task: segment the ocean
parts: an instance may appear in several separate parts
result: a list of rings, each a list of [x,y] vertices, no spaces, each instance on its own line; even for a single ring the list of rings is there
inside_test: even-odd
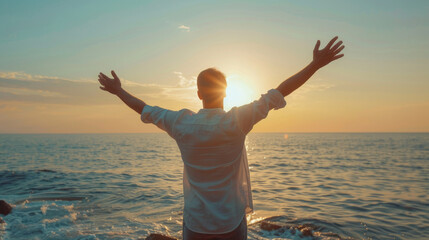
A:
[[[248,239],[429,239],[429,133],[250,133],[246,139],[255,213],[249,219]],[[149,133],[145,134],[0,134],[0,198],[15,206],[12,213],[2,217],[4,222],[0,224],[0,239],[8,240],[25,239],[143,239],[151,233],[160,233],[181,239],[183,205],[182,182],[183,165],[178,148],[174,140],[164,133]],[[261,229],[261,221],[268,218],[270,222],[284,227],[271,231]],[[303,237],[301,231],[296,229],[301,225],[310,226],[313,236]]]

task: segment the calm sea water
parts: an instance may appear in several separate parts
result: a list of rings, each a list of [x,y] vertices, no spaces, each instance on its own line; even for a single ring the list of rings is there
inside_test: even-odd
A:
[[[15,205],[13,213],[3,218],[6,223],[0,225],[0,239],[139,239],[155,232],[181,238],[181,232],[183,197],[182,192],[182,164],[179,151],[174,142],[167,134],[103,134],[41,135],[0,135],[0,198]],[[316,237],[303,239],[338,239],[338,237],[356,239],[429,239],[429,133],[405,133],[273,134],[254,133],[249,135],[246,141],[252,184],[255,211],[249,226],[248,239],[301,239],[299,231],[290,231],[285,228],[274,231],[261,230],[258,221],[271,216],[272,222],[282,225],[313,224]]]

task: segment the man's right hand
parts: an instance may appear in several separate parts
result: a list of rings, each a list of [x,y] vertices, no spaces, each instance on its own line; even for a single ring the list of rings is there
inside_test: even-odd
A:
[[[108,77],[104,74],[100,72],[99,76],[98,74],[99,79],[98,80],[102,86],[100,86],[100,89],[104,90],[116,95],[119,93],[122,88],[121,89],[121,84],[120,80],[114,71],[112,69],[111,73],[113,77],[113,79],[112,79]]]
[[[287,96],[305,83],[317,70],[335,60],[340,58],[344,56],[344,54],[339,54],[344,48],[341,41],[340,41],[334,45],[334,44],[338,37],[335,37],[328,43],[324,49],[319,50],[320,45],[320,41],[317,41],[313,53],[313,61],[298,73],[290,77],[281,83],[277,88],[283,96]]]
[[[326,47],[321,50],[319,50],[320,44],[320,40],[318,40],[313,51],[313,64],[318,68],[320,68],[330,63],[331,62],[344,56],[344,54],[339,54],[344,48],[345,46],[341,44],[344,42],[340,41],[334,45],[335,41],[339,38],[338,37],[334,37],[326,46]]]

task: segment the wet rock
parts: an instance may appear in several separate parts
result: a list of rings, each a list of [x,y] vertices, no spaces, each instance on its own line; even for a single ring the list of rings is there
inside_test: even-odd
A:
[[[4,200],[0,200],[0,214],[3,214],[5,216],[9,214],[12,210],[12,206],[5,201]]]
[[[318,233],[318,237],[319,237],[335,240],[342,240],[343,238],[338,234],[330,232],[325,232],[327,233],[321,232],[317,233],[317,232],[313,235],[317,235]]]
[[[166,235],[151,233],[153,234],[150,234],[147,238],[146,236],[145,240],[176,240],[178,239],[168,236],[164,236]]]
[[[283,228],[288,228],[291,233],[291,234],[295,234],[297,229],[298,230],[301,231],[302,236],[306,237],[309,236],[313,236],[313,225],[309,224],[305,224],[297,226],[298,227],[288,226],[282,226],[266,221],[262,221],[260,224],[260,228],[264,230],[269,231],[277,230]]]
[[[262,221],[260,224],[260,228],[264,230],[269,231],[276,230],[281,228],[281,226],[276,224],[265,221]]]
[[[304,228],[310,228],[312,230],[316,230],[318,227],[312,224],[303,224],[296,227],[299,231],[300,230]]]
[[[300,230],[303,236],[313,236],[312,231],[310,228],[306,227],[307,228],[304,228]]]

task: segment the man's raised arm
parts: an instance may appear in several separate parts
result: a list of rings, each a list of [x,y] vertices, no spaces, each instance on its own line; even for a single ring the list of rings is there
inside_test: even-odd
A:
[[[143,109],[146,104],[141,100],[137,98],[130,94],[121,87],[121,83],[120,80],[114,71],[112,69],[111,73],[113,77],[113,79],[112,79],[108,77],[104,74],[100,72],[99,76],[98,74],[99,79],[98,80],[102,86],[100,86],[100,89],[110,92],[110,93],[118,96],[122,101],[139,114],[141,114]]]
[[[344,54],[338,54],[344,49],[344,45],[342,45],[342,41],[340,41],[334,45],[338,37],[334,37],[326,46],[323,50],[319,50],[320,44],[320,40],[318,40],[313,51],[313,61],[298,73],[287,79],[276,88],[281,92],[283,96],[287,96],[301,86],[319,69],[323,67],[331,62],[344,56]]]

